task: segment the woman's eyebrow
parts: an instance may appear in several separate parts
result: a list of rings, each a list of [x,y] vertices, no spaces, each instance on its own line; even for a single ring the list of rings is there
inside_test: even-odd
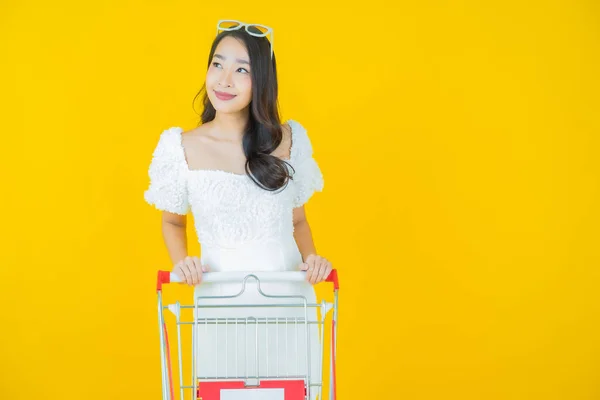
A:
[[[237,63],[250,65],[249,61],[242,59],[236,59],[236,61]],[[222,60],[226,60],[226,57],[223,56],[219,54],[214,54],[214,57]]]

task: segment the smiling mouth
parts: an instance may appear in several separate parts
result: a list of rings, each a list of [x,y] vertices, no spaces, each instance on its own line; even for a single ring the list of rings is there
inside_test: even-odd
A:
[[[215,91],[214,92],[215,94],[217,98],[218,98],[221,100],[230,100],[237,96],[236,95]]]

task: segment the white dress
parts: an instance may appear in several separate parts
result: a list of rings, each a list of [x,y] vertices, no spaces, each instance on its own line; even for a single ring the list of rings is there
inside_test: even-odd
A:
[[[295,120],[287,120],[293,132],[289,163],[293,166],[293,178],[283,190],[270,192],[260,188],[248,176],[220,170],[190,170],[185,158],[181,139],[183,128],[173,127],[161,132],[149,169],[150,184],[144,195],[145,200],[158,209],[184,215],[191,209],[194,216],[195,228],[201,247],[201,263],[210,265],[211,271],[298,271],[302,258],[294,238],[293,209],[306,203],[315,191],[322,191],[324,182],[320,169],[314,158],[311,142],[304,127]],[[317,325],[309,325],[309,331],[301,328],[304,308],[283,308],[227,308],[199,309],[199,318],[227,318],[227,325],[204,325],[198,328],[197,377],[272,376],[302,376],[310,372],[311,382],[321,382],[320,348]],[[307,282],[290,283],[260,283],[263,293],[279,295],[301,295],[309,303],[316,303],[314,287]],[[303,303],[302,299],[280,299],[266,298],[259,294],[254,280],[249,280],[241,298],[218,300],[218,304],[257,304],[278,302]],[[234,295],[240,292],[242,284],[203,284],[196,286],[195,296],[213,296]],[[278,318],[278,324],[256,324],[253,318]],[[317,310],[309,308],[308,320],[317,320]],[[235,326],[234,318],[243,318],[246,323]],[[217,303],[216,300],[202,300],[201,304]],[[316,389],[311,388],[311,398],[315,399]],[[307,338],[310,344],[306,350]]]

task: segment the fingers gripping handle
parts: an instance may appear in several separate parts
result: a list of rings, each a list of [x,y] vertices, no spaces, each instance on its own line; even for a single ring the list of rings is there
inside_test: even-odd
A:
[[[299,271],[293,271],[289,272],[258,272],[254,273],[242,272],[208,272],[203,274],[202,278],[202,282],[209,283],[217,283],[238,282],[242,281],[250,274],[257,276],[261,281],[272,282],[300,282],[306,280],[306,273]],[[175,283],[181,282],[179,278],[176,274],[169,271],[158,271],[157,284],[157,291],[162,291],[162,284]],[[337,270],[333,269],[326,281],[334,284],[334,290],[339,290],[339,284]]]

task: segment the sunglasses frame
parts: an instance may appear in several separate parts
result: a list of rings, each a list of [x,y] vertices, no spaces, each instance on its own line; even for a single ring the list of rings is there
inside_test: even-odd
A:
[[[251,35],[257,37],[265,37],[270,35],[269,41],[271,49],[271,60],[273,57],[273,29],[265,25],[249,23],[245,23],[241,21],[235,20],[219,20],[217,24],[217,36],[219,33],[219,31],[229,31],[238,30],[245,27],[246,32]],[[253,32],[250,32],[248,28],[252,26],[260,27],[266,29],[265,33],[258,34]],[[224,28],[219,25],[225,22],[237,23],[239,25],[232,27]]]

